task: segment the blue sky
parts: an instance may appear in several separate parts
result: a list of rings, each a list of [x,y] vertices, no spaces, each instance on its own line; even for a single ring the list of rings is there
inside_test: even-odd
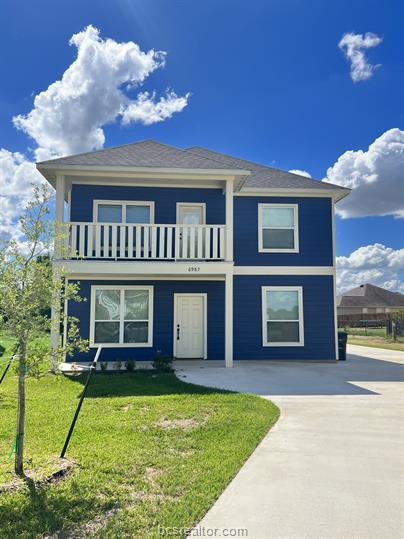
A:
[[[402,30],[404,7],[399,1],[297,1],[178,0],[50,1],[23,2],[3,0],[0,34],[2,84],[0,88],[0,148],[23,153],[28,160],[35,160],[32,152],[39,144],[24,131],[13,126],[12,117],[32,111],[34,96],[59,79],[76,58],[77,47],[68,45],[69,39],[90,24],[99,29],[101,39],[111,38],[118,43],[136,42],[142,51],[159,50],[167,52],[166,67],[150,72],[140,90],[155,90],[160,96],[169,86],[179,97],[191,92],[185,108],[164,121],[148,125],[132,120],[127,126],[118,121],[103,126],[106,147],[151,137],[181,147],[200,145],[284,169],[301,169],[321,180],[329,169],[345,151],[368,150],[369,145],[389,130],[404,127],[403,87],[404,83],[404,34]],[[377,189],[366,191],[362,184],[359,200],[361,217],[337,218],[337,246],[346,285],[356,285],[358,270],[361,278],[404,291],[404,220],[396,216],[404,211],[404,184],[399,169],[404,170],[404,139],[396,132],[392,143],[383,143],[381,152],[390,152],[377,170]],[[372,32],[383,39],[380,44],[364,51],[371,65],[381,64],[368,79],[354,82],[350,76],[350,64],[337,44],[346,32],[357,34]],[[355,173],[351,162],[346,169],[336,170],[331,180]],[[379,207],[374,201],[383,197],[388,188],[393,200]],[[361,252],[363,256],[348,257],[357,249],[376,245],[385,246]],[[390,159],[393,146],[400,143],[399,155]],[[124,92],[134,99],[140,87]],[[392,162],[394,181],[388,171]],[[4,172],[0,182],[8,182]]]

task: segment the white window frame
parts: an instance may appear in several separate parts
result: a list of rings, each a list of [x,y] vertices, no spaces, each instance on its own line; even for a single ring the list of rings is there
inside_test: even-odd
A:
[[[206,203],[192,202],[177,202],[176,205],[176,224],[179,224],[179,220],[180,210],[181,206],[200,207],[202,208],[202,221],[204,221],[200,224],[202,225],[206,224]]]
[[[105,347],[128,348],[137,347],[141,348],[152,347],[153,345],[153,287],[152,285],[91,285],[91,292],[90,319],[90,347],[97,347],[101,345]],[[120,303],[120,318],[114,322],[119,322],[120,326],[119,343],[94,343],[95,331],[95,317],[96,295],[96,290],[119,290],[121,294]],[[124,319],[124,294],[126,290],[147,290],[149,293],[148,329],[148,341],[145,343],[123,343]]]
[[[278,346],[276,347],[295,346],[304,346],[304,319],[303,296],[303,286],[262,286],[262,332],[263,346],[269,347]],[[267,334],[267,322],[271,320],[267,319],[267,291],[291,291],[298,292],[298,297],[299,319],[295,321],[293,320],[284,320],[284,322],[299,322],[299,342],[269,342]],[[279,322],[283,322],[283,320],[276,320]]]
[[[154,201],[146,201],[118,200],[105,200],[95,199],[93,202],[93,223],[98,223],[98,205],[115,205],[122,206],[122,221],[120,224],[126,224],[126,206],[149,206],[150,210],[150,224],[154,224]],[[120,223],[108,223],[111,224],[118,224]],[[100,223],[103,224],[109,224],[107,223]],[[136,224],[134,223],[128,223],[131,224]]]
[[[258,252],[263,253],[299,253],[299,237],[298,214],[298,204],[265,203],[258,203]],[[291,229],[291,227],[271,227],[263,226],[263,210],[269,208],[280,208],[293,209],[294,213],[294,249],[270,248],[263,248],[263,230],[268,229]]]

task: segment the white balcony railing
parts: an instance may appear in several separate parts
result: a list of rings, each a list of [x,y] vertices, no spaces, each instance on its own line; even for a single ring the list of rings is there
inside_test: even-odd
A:
[[[114,259],[147,259],[170,260],[222,260],[226,259],[225,233],[226,225],[182,225],[160,224],[127,224],[105,223],[71,222],[69,226],[68,243],[68,252],[71,258]]]

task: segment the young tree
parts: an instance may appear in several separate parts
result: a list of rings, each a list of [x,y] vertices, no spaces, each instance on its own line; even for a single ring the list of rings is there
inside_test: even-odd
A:
[[[65,300],[80,301],[77,285],[70,284],[66,285],[62,269],[56,276],[52,274],[52,251],[56,235],[57,241],[62,246],[64,230],[56,233],[49,217],[49,202],[52,196],[50,191],[45,185],[34,188],[33,200],[27,205],[24,215],[19,219],[22,241],[9,241],[0,247],[0,327],[11,330],[16,338],[18,349],[18,393],[17,424],[15,446],[15,473],[23,476],[25,413],[25,381],[27,375],[39,376],[40,364],[44,361],[47,354],[36,345],[35,337],[42,332],[50,329],[49,308],[53,298],[57,298],[63,306]],[[57,352],[60,359],[75,348],[82,350],[87,349],[87,342],[80,338],[75,319],[71,318],[67,322],[69,328],[67,342]]]

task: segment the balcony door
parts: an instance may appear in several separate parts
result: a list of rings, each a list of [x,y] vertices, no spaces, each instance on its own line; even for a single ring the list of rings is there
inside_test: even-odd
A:
[[[180,251],[183,258],[195,258],[195,255],[198,251],[198,235],[196,232],[197,226],[205,224],[206,205],[203,203],[177,203],[177,225],[187,225],[178,231],[180,242]]]

